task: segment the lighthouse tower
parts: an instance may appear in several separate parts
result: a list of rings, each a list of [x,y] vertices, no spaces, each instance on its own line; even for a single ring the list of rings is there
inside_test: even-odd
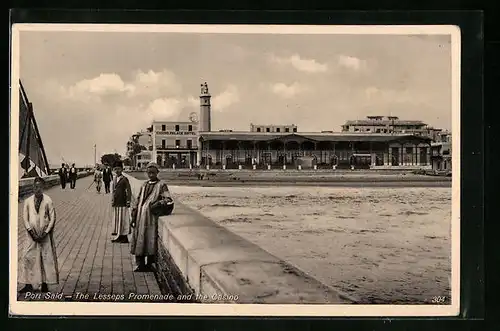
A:
[[[200,105],[199,132],[207,132],[211,131],[211,96],[209,92],[207,83],[206,82],[203,84],[201,84]]]

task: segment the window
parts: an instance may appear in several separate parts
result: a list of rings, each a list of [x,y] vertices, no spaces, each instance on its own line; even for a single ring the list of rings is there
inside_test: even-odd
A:
[[[137,155],[137,159],[140,160],[141,159],[141,155]]]
[[[411,147],[407,147],[406,150],[406,154],[412,154],[413,152],[413,148]]]
[[[190,139],[188,140],[187,141],[187,148],[190,149],[192,148],[192,140]]]
[[[179,148],[180,146],[180,140],[176,140],[175,142],[176,148]]]
[[[188,131],[192,131],[193,129],[192,125],[188,125]]]
[[[278,132],[280,132],[280,128],[276,128],[276,132],[280,133]]]
[[[376,129],[376,133],[380,133],[381,131],[381,129]]]
[[[297,128],[293,128],[293,132],[297,132]]]
[[[270,128],[266,128],[266,132],[270,132]]]
[[[256,128],[257,132],[261,132],[261,128],[257,128],[257,130]]]
[[[175,125],[175,131],[179,131],[180,129],[179,125]]]
[[[285,132],[289,132],[289,128],[285,128]]]
[[[165,139],[162,139],[162,145],[161,145],[164,150],[166,147],[166,143]]]
[[[161,128],[162,131],[166,131],[166,125],[162,125]]]

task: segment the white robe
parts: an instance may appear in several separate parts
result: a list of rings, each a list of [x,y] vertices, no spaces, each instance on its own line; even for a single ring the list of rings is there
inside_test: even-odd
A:
[[[35,207],[35,196],[33,195],[25,200],[23,208],[23,219],[26,230],[32,230],[37,234],[48,233],[41,242],[35,242],[29,234],[26,239],[25,246],[20,257],[20,261],[19,282],[23,284],[30,284],[35,285],[43,283],[52,284],[57,284],[59,281],[59,276],[55,242],[53,238],[53,231],[56,220],[56,215],[52,200],[48,195],[44,194],[37,214]]]

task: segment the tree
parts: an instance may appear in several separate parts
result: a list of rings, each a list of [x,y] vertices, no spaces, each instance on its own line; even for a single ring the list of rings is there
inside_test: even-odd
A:
[[[132,166],[132,162],[130,158],[125,158],[123,161],[124,166]]]
[[[147,150],[147,148],[139,143],[139,135],[133,135],[127,143],[127,157],[131,160],[134,167],[136,166],[135,163],[135,156],[144,150]]]
[[[101,163],[104,164],[106,164],[112,167],[115,163],[117,161],[121,161],[121,155],[120,155],[116,153],[112,154],[106,154],[102,155],[101,159]]]

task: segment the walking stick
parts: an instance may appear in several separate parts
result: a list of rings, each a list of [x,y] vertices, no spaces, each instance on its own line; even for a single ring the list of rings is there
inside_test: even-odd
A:
[[[95,180],[93,181],[92,182],[86,190],[89,190],[95,182]]]

